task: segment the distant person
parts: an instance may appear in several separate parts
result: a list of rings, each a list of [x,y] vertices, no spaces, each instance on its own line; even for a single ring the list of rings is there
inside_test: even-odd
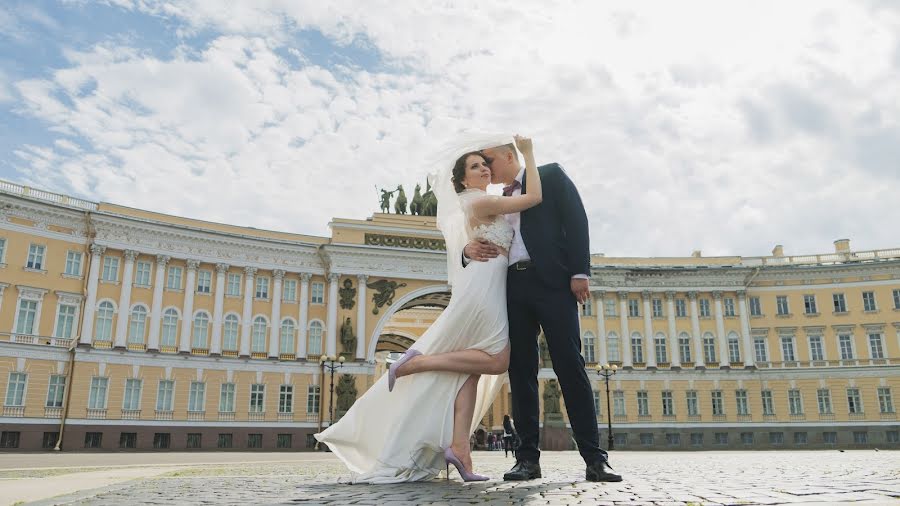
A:
[[[508,457],[510,452],[512,452],[514,457],[516,456],[515,449],[515,444],[517,437],[511,418],[508,414],[504,415],[503,426],[504,430],[503,437],[503,445],[505,453],[505,457]]]

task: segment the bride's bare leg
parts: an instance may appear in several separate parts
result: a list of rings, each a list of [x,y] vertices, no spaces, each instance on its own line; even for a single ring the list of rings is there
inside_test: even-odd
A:
[[[437,371],[456,372],[464,374],[477,375],[483,374],[496,375],[507,372],[509,364],[510,348],[508,344],[501,352],[495,355],[491,355],[483,351],[470,349],[431,355],[422,355],[412,358],[397,370],[397,377],[429,371]]]
[[[454,404],[454,415],[453,438],[451,444],[451,448],[453,452],[467,470],[472,472],[472,467],[471,452],[469,444],[470,431],[474,412],[479,375],[471,375],[466,381],[460,389]]]

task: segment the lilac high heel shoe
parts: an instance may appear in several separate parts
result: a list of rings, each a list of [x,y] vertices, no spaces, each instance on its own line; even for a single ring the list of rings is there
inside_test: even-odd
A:
[[[421,355],[420,351],[411,349],[404,353],[402,357],[389,366],[388,373],[388,385],[389,391],[390,393],[393,389],[397,378],[396,373],[400,366],[415,357]]]
[[[443,451],[447,466],[447,477],[449,481],[449,467],[451,463],[454,465],[462,478],[464,482],[477,481],[486,481],[490,479],[488,476],[481,475],[474,472],[470,473],[466,471],[462,463],[455,455],[450,447],[448,447]]]

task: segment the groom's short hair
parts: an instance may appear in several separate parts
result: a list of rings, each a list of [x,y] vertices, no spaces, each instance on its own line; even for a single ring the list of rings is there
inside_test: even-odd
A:
[[[514,144],[513,143],[510,143],[498,146],[497,147],[497,148],[506,149],[510,151],[515,159],[518,160],[518,154]]]

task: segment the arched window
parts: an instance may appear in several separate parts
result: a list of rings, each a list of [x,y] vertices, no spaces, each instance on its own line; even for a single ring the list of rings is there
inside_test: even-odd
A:
[[[160,342],[161,346],[166,346],[173,347],[177,345],[178,319],[178,312],[173,307],[165,310],[163,317],[162,326],[161,340]]]
[[[685,332],[681,332],[679,335],[679,346],[680,358],[682,362],[689,363],[693,362],[692,358],[691,341],[690,336]]]
[[[611,362],[617,362],[621,361],[620,354],[620,345],[618,335],[614,332],[608,333],[607,346],[607,350],[608,360]]]
[[[595,339],[593,334],[589,331],[584,334],[583,341],[583,350],[584,360],[588,363],[596,363],[595,354]]]
[[[634,332],[631,337],[632,356],[632,360],[635,364],[644,363],[643,348],[643,341],[642,336],[639,332]]]
[[[145,307],[138,305],[133,308],[131,312],[130,318],[128,338],[128,343],[139,344],[143,344],[144,342],[146,325],[147,311]]]
[[[704,362],[708,364],[713,364],[718,362],[716,358],[716,353],[715,338],[712,333],[706,332],[703,337]]]
[[[737,363],[741,362],[740,341],[738,335],[734,332],[730,332],[727,339],[729,358],[730,363]]]
[[[654,339],[654,344],[655,348],[656,359],[658,363],[668,363],[668,352],[666,338],[665,334],[661,333],[657,333]]]
[[[208,313],[200,312],[194,316],[192,339],[192,348],[197,349],[208,349],[209,319]]]
[[[321,322],[317,321],[312,321],[309,326],[308,339],[308,355],[322,355],[322,340],[323,328]]]
[[[252,326],[251,347],[251,353],[264,353],[266,350],[266,332],[267,326],[265,318],[261,316],[259,316],[254,319]]]
[[[295,347],[295,326],[293,321],[289,319],[284,319],[281,324],[280,335],[280,354],[290,354],[294,353]]]
[[[95,341],[111,341],[112,333],[112,324],[114,312],[114,307],[112,303],[108,301],[104,301],[99,304],[97,312],[95,328]]]
[[[231,314],[226,316],[224,321],[223,342],[223,351],[238,351],[238,343],[239,321],[236,315]]]

